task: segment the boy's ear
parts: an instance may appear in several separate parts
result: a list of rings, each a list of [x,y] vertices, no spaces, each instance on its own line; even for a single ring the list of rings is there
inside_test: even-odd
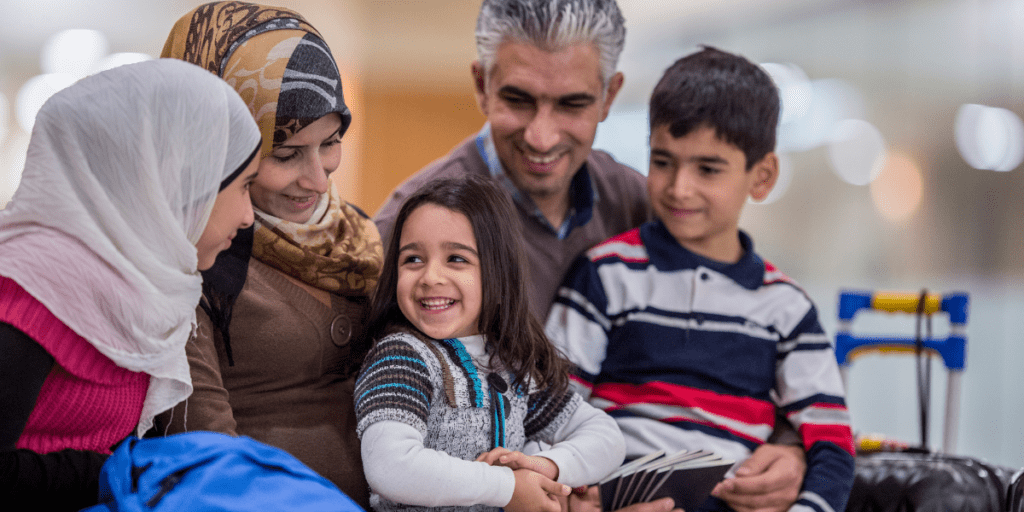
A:
[[[474,61],[471,66],[471,70],[473,77],[475,89],[475,95],[478,107],[485,116],[488,116],[486,89],[486,80],[485,71],[479,61]]]
[[[770,152],[754,165],[750,172],[753,172],[753,180],[750,191],[750,197],[756,201],[761,201],[765,199],[774,187],[779,177],[779,160],[777,156],[774,152]]]

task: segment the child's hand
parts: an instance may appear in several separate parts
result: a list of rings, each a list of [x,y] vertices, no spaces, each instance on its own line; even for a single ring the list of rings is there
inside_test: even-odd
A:
[[[481,453],[474,461],[484,462],[492,466],[501,456],[512,452],[511,450],[502,447],[498,447],[486,452]]]
[[[528,469],[514,469],[515,486],[512,498],[504,508],[509,512],[561,512],[561,505],[556,496],[568,496],[571,491],[570,487],[556,482],[538,473]]]
[[[495,448],[490,451],[480,455],[476,460],[485,462],[494,466],[503,466],[508,467],[514,470],[521,469],[528,469],[541,474],[552,480],[557,481],[559,474],[559,468],[553,461],[545,457],[533,456],[528,456],[518,451],[512,451],[505,448]]]

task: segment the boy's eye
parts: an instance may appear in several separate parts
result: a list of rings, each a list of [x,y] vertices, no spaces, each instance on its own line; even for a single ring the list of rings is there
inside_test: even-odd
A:
[[[341,141],[341,137],[339,136],[335,136],[337,137],[332,137],[331,139],[324,141],[321,145],[321,147],[330,147],[340,143]]]
[[[670,164],[669,160],[655,158],[651,160],[651,167],[661,169],[669,168]]]

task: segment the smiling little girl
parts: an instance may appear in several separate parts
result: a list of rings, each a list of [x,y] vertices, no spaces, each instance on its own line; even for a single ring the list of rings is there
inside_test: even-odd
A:
[[[429,507],[452,510],[488,510],[501,507],[511,510],[559,510],[555,495],[568,495],[570,487],[594,483],[621,464],[625,445],[614,421],[567,388],[568,363],[546,338],[539,323],[529,314],[519,227],[511,201],[498,186],[480,177],[431,181],[403,204],[386,252],[383,270],[371,311],[369,333],[377,342],[365,360],[354,394],[365,473],[371,488],[371,504],[375,510],[405,510]],[[527,441],[540,441],[551,447],[529,457],[520,452]]]

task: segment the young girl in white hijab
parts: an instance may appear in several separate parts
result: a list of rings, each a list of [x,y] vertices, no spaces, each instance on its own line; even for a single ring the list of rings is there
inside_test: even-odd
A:
[[[248,189],[258,167],[259,130],[245,104],[231,87],[205,70],[177,60],[163,59],[120,67],[88,77],[53,96],[40,110],[33,130],[21,182],[10,204],[0,214],[0,386],[0,499],[31,496],[34,509],[78,508],[96,501],[97,470],[113,444],[133,433],[141,436],[152,425],[153,417],[188,397],[192,389],[184,347],[195,329],[195,309],[201,294],[200,270],[210,267],[219,252],[229,247],[236,230],[251,225],[253,218]]]

